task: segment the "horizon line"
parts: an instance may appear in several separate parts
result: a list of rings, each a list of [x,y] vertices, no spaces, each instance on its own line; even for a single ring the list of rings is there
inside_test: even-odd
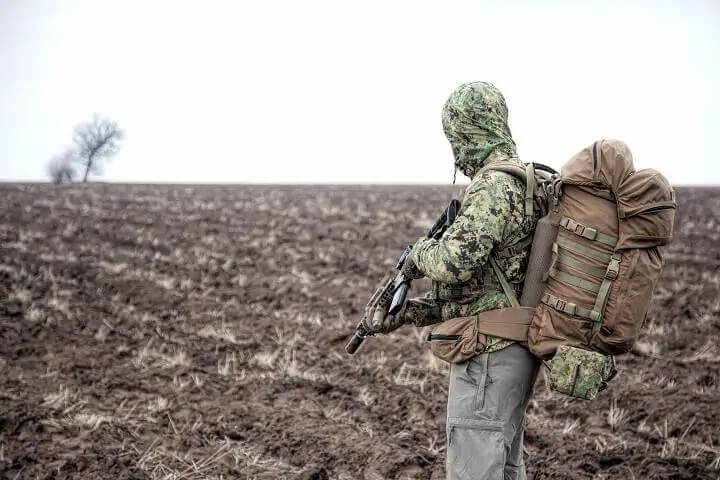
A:
[[[440,183],[408,182],[404,183],[380,182],[357,183],[353,182],[278,182],[274,183],[266,182],[226,182],[220,181],[212,182],[187,182],[165,181],[141,181],[133,182],[106,180],[102,180],[83,182],[73,182],[57,185],[47,180],[8,180],[0,179],[0,185],[44,185],[57,186],[80,185],[112,185],[125,186],[129,185],[152,186],[358,186],[421,187],[461,187],[469,185],[469,181],[450,183]],[[720,183],[711,184],[671,183],[671,187],[688,188],[720,188]]]

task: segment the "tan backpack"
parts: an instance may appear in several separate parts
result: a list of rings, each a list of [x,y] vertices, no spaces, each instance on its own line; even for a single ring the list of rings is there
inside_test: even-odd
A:
[[[660,247],[671,239],[676,203],[673,189],[660,173],[651,169],[635,171],[631,153],[625,143],[617,140],[601,140],[582,150],[563,166],[559,176],[548,177],[547,173],[534,171],[531,163],[524,169],[511,163],[495,163],[486,168],[504,171],[525,179],[527,188],[526,208],[539,205],[543,214],[535,231],[521,299],[516,298],[491,254],[490,261],[511,303],[512,308],[484,312],[476,316],[451,319],[432,331],[441,339],[446,329],[462,330],[462,325],[471,325],[476,335],[494,335],[526,342],[530,350],[542,359],[551,359],[558,349],[575,348],[607,355],[626,353],[631,349],[642,328],[663,263]],[[452,341],[435,342],[432,347],[437,356],[452,362],[462,361],[483,350],[474,339],[463,339],[473,345],[452,350]],[[508,317],[515,320],[512,325],[507,323]]]
[[[524,294],[520,302],[536,308],[528,333],[528,343],[531,351],[541,358],[550,358],[561,345],[578,347],[611,355],[626,353],[631,349],[642,328],[663,263],[660,247],[667,244],[671,238],[676,205],[674,191],[665,178],[656,170],[648,169],[635,171],[630,150],[622,141],[601,139],[572,157],[562,168],[560,175],[562,188],[545,220],[558,229],[550,248],[548,268],[535,269],[547,261],[549,251],[532,251],[526,281],[527,291],[531,293],[538,284],[534,278],[541,274],[543,282],[539,297]],[[545,234],[536,228],[535,237]]]

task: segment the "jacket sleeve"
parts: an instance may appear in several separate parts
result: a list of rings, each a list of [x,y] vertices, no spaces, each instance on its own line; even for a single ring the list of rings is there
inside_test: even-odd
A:
[[[399,314],[403,316],[405,323],[411,323],[418,327],[423,327],[443,322],[441,306],[433,299],[433,292],[427,292],[424,296],[412,298],[407,301],[403,309]]]
[[[465,283],[487,263],[489,254],[493,247],[501,243],[507,223],[512,220],[512,215],[508,192],[509,184],[503,179],[505,175],[494,172],[486,172],[475,178],[467,187],[461,208],[454,222],[439,240],[421,238],[415,243],[411,251],[411,256],[417,267],[430,279],[441,283],[452,284]]]

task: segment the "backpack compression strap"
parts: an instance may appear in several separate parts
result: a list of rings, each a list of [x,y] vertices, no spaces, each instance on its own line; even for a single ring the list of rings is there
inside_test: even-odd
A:
[[[559,223],[562,228],[552,248],[552,258],[547,275],[564,284],[571,285],[589,292],[595,295],[595,302],[592,307],[579,305],[547,293],[542,296],[541,302],[554,309],[569,315],[594,321],[593,333],[597,333],[603,325],[605,310],[613,283],[618,276],[622,256],[616,252],[610,253],[592,246],[587,246],[577,242],[572,238],[575,236],[614,247],[617,241],[617,237],[600,232],[593,228],[582,224],[569,217],[561,217]],[[564,265],[587,275],[592,281],[558,269],[558,265]],[[595,267],[582,260],[582,258],[590,258],[601,262],[607,266],[603,268]],[[576,259],[565,253],[570,252],[580,257]]]

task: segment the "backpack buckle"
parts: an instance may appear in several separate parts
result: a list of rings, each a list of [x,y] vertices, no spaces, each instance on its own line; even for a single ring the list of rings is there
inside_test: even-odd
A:
[[[583,226],[583,230],[580,234],[581,236],[590,240],[595,240],[597,236],[597,230],[593,228]]]
[[[618,254],[613,254],[608,265],[605,275],[606,279],[613,281],[618,277],[620,265],[621,258]]]

